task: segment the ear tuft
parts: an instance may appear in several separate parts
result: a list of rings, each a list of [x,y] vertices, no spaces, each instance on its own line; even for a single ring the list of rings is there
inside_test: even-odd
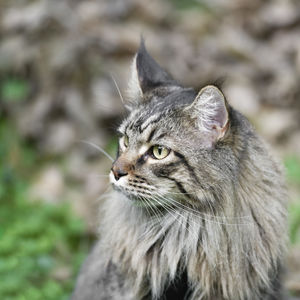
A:
[[[161,68],[155,60],[151,57],[146,49],[143,37],[136,57],[136,63],[137,71],[141,89],[143,93],[145,93],[155,88],[160,86],[173,85],[176,83],[165,70]]]
[[[179,86],[176,82],[165,70],[161,68],[158,64],[150,55],[147,51],[145,45],[144,40],[142,37],[139,49],[134,58],[133,63],[131,69],[131,77],[129,83],[128,92],[128,96],[130,101],[135,102],[139,101],[145,94],[158,87],[169,86]]]
[[[140,86],[137,69],[136,64],[137,54],[136,54],[133,59],[131,66],[131,73],[126,94],[129,101],[130,102],[139,102],[142,97],[143,97],[143,93]]]
[[[201,130],[208,132],[213,136],[214,140],[218,140],[224,136],[227,130],[228,126],[228,117],[229,119],[225,98],[221,91],[217,87],[209,85],[201,89],[199,93],[193,102],[191,106],[191,113],[194,119],[196,118],[198,126]]]

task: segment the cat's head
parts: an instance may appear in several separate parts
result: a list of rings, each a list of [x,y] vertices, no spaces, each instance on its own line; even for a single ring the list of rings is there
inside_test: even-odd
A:
[[[222,179],[223,175],[218,174],[222,164],[218,164],[218,145],[225,142],[230,127],[229,116],[229,107],[222,93],[217,87],[210,85],[205,87],[198,92],[191,88],[184,88],[165,72],[148,53],[143,42],[134,58],[132,69],[132,75],[129,86],[129,99],[128,108],[130,112],[119,128],[120,137],[118,153],[110,174],[110,178],[114,188],[122,192],[132,199],[153,204],[164,205],[171,199],[184,199],[188,201],[199,201],[201,191],[210,190],[212,186]]]

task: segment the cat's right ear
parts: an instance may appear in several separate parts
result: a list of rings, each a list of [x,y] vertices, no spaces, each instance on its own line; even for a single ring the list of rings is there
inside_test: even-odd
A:
[[[207,136],[207,141],[210,147],[211,146],[224,137],[228,129],[229,125],[229,120],[228,105],[224,96],[222,92],[216,87],[212,85],[208,85],[200,90],[193,102],[187,109],[190,115],[196,122],[197,127]]]
[[[130,103],[135,104],[142,102],[149,98],[147,95],[156,88],[166,86],[178,86],[175,80],[163,69],[159,65],[150,55],[146,49],[145,44],[142,37],[139,49],[134,58],[131,68],[131,76],[127,92],[127,96]]]

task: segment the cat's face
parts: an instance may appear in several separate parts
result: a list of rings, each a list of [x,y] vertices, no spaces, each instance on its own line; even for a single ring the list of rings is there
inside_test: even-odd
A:
[[[115,188],[132,199],[148,204],[168,207],[173,199],[183,199],[191,201],[198,201],[195,192],[200,187],[204,188],[207,181],[200,177],[208,176],[206,169],[210,153],[214,148],[217,142],[225,136],[228,128],[228,114],[224,97],[216,87],[209,86],[201,90],[198,95],[193,89],[181,87],[151,58],[142,44],[135,58],[133,65],[133,75],[131,83],[132,101],[130,105],[130,113],[119,128],[120,136],[118,153],[110,174],[111,182]],[[200,163],[204,158],[205,164]]]

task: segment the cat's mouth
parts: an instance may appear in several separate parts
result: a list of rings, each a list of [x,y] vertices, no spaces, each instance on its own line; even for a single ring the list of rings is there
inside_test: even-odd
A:
[[[142,191],[137,191],[129,186],[121,186],[114,183],[112,183],[113,188],[117,191],[123,194],[128,198],[131,200],[138,201],[148,200],[148,201],[152,198],[152,194],[149,192],[145,191],[141,192]]]
[[[132,177],[127,176],[121,177],[117,181],[111,171],[110,176],[110,181],[112,185],[113,189],[125,196],[129,200],[136,206],[146,208],[144,209],[149,210],[156,212],[166,209],[168,210],[174,206],[174,204],[165,194],[158,193],[157,188],[149,183],[147,179],[141,176],[136,175],[130,176]]]
[[[131,198],[151,198],[155,189],[156,188],[152,186],[147,183],[146,179],[142,177],[137,175],[129,177],[129,175],[127,176],[122,177],[117,180],[116,180],[111,171],[110,176],[110,181],[114,189],[121,192],[122,193]]]
[[[134,206],[143,208],[144,209],[150,213],[152,213],[154,210],[161,209],[161,205],[156,202],[158,201],[153,200],[153,198],[151,194],[146,194],[144,193],[142,194],[136,191],[126,187],[122,187],[115,185],[117,184],[112,184],[114,189],[127,197],[125,198],[128,199]]]

